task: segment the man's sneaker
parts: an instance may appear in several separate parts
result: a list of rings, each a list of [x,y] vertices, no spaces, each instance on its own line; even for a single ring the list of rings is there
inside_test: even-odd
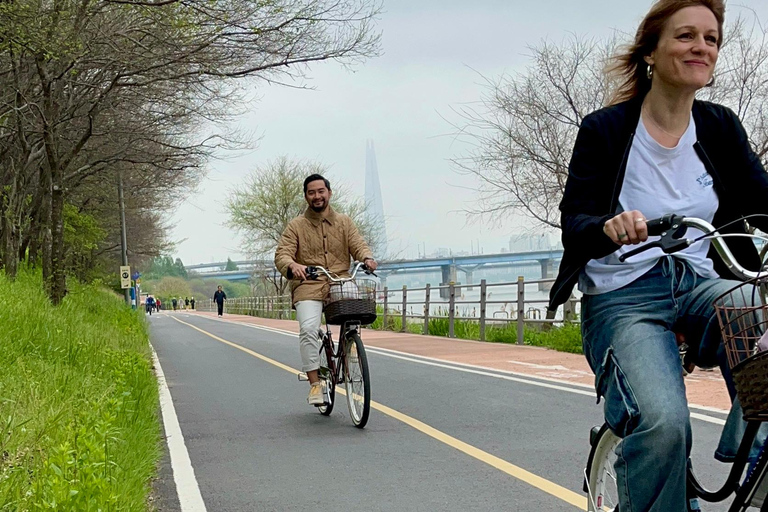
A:
[[[318,382],[311,385],[310,391],[307,400],[310,405],[318,406],[322,406],[325,400],[322,383]]]
[[[353,343],[349,348],[348,355],[348,363],[352,365],[357,365],[358,363],[358,354],[356,346],[357,345]]]

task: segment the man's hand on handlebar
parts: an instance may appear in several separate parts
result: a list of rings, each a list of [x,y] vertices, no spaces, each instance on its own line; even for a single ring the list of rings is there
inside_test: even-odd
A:
[[[378,265],[378,264],[374,258],[366,258],[363,262],[367,269],[372,272],[376,270]]]
[[[645,217],[639,210],[625,211],[606,222],[603,227],[603,232],[615,243],[619,245],[634,245],[648,240],[648,230]]]
[[[307,267],[298,263],[293,263],[289,264],[289,269],[292,275],[293,279],[306,280],[307,278]]]

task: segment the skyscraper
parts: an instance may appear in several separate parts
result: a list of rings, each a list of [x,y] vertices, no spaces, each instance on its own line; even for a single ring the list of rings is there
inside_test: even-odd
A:
[[[366,143],[366,163],[365,186],[365,199],[367,206],[366,215],[371,222],[381,226],[380,239],[376,245],[372,248],[377,256],[381,258],[387,256],[387,237],[383,203],[376,159],[373,141],[369,139]]]

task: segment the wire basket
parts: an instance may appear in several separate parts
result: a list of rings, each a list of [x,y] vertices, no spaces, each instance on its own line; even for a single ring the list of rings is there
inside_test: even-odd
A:
[[[740,284],[717,298],[714,304],[720,327],[729,366],[732,371],[734,382],[743,411],[744,420],[768,420],[768,350],[759,351],[765,341],[761,339],[768,326],[768,305],[762,304],[760,291],[760,287],[765,285],[766,279],[761,277]]]
[[[362,325],[368,325],[374,322],[377,317],[375,296],[377,285],[376,281],[369,279],[358,279],[351,281],[346,281],[342,283],[330,283],[329,292],[324,307],[324,312],[327,323],[333,325],[341,325],[348,322],[358,322]]]

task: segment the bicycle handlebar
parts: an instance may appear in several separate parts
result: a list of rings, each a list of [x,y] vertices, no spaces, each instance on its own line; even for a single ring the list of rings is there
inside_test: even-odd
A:
[[[341,278],[330,272],[322,266],[307,266],[307,279],[314,280],[318,279],[320,273],[324,274],[333,282],[345,282],[354,280],[356,275],[361,268],[366,274],[376,276],[376,274],[372,271],[362,262],[357,262],[354,267],[354,269],[350,277],[346,278]]]
[[[660,239],[652,242],[621,255],[618,260],[623,262],[628,258],[655,247],[661,248],[665,254],[672,254],[688,247],[698,240],[683,238],[689,226],[700,230],[710,239],[718,254],[731,272],[742,280],[749,280],[765,274],[747,270],[739,264],[724,241],[724,235],[720,234],[710,223],[702,219],[694,217],[687,217],[674,214],[668,214],[663,217],[647,221],[649,236],[660,236]]]

